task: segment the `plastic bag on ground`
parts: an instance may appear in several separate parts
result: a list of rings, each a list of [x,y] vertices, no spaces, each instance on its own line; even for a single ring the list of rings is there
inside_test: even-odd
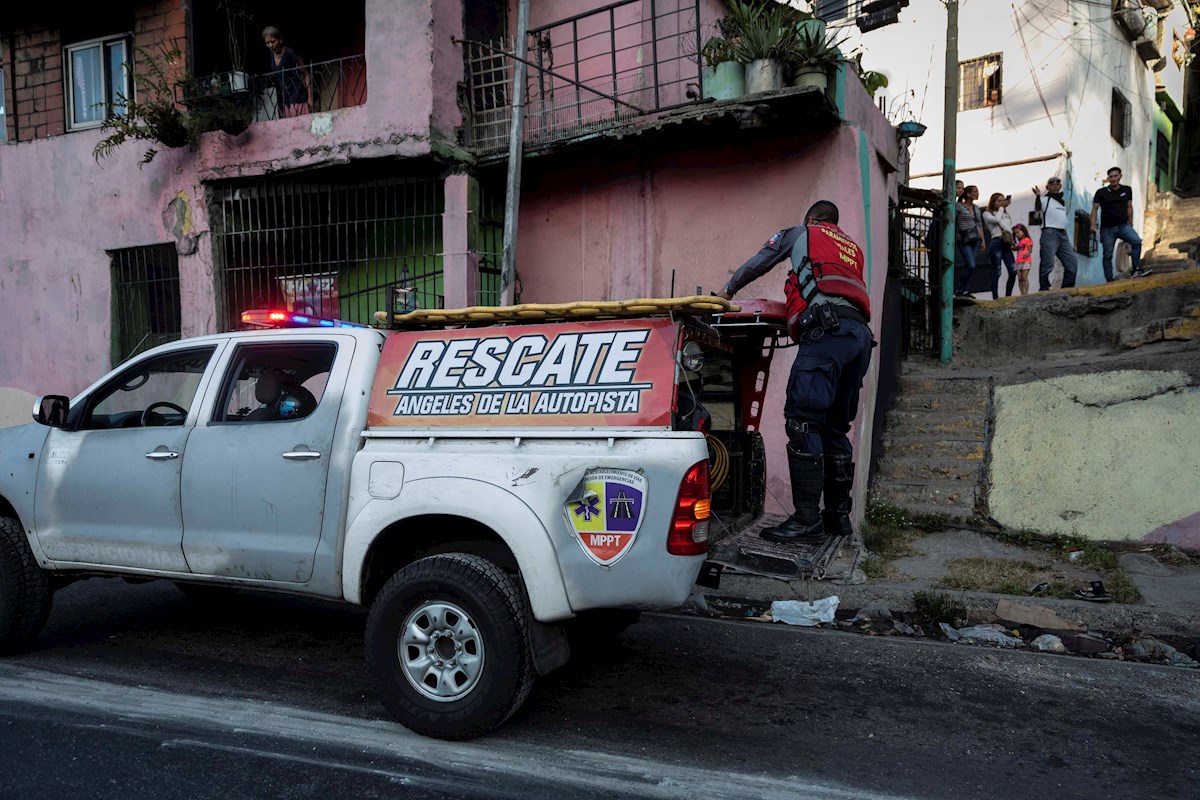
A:
[[[997,644],[1006,647],[1017,647],[1024,644],[1022,639],[1010,636],[987,626],[973,626],[957,629],[957,633],[964,642]]]
[[[811,626],[833,622],[840,601],[836,594],[813,602],[794,600],[778,600],[772,602],[770,611],[773,621],[796,625]]]

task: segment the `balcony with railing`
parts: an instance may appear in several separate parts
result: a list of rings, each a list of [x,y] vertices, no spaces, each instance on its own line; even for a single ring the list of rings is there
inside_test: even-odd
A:
[[[717,32],[712,9],[698,0],[622,0],[529,30],[527,57],[518,59],[514,42],[462,41],[466,72],[464,142],[486,161],[501,158],[508,145],[513,100],[512,89],[515,62],[523,60],[527,67],[523,135],[526,151],[546,151],[595,139],[635,136],[693,137],[697,135],[725,136],[728,131],[791,125],[812,131],[836,125],[840,119],[831,99],[823,92],[790,88],[719,102],[705,96],[701,41]]]
[[[225,102],[248,111],[248,121],[256,122],[337,110],[366,104],[367,98],[367,83],[365,57],[359,54],[261,74],[248,74],[243,71],[228,71],[206,76],[180,85],[181,100],[192,109],[203,109]]]
[[[528,31],[528,77],[524,132],[526,143],[537,144],[574,137],[691,103],[700,94],[700,4],[698,0],[625,0]],[[467,143],[481,152],[501,149],[507,145],[515,48],[512,42],[464,42],[467,80]]]

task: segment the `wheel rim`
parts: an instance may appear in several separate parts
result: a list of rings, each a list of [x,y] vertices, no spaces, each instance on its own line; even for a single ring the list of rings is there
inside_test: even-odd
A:
[[[452,602],[424,602],[408,615],[401,630],[398,642],[398,657],[405,677],[413,688],[425,698],[440,702],[457,701],[471,692],[477,684],[484,666],[484,647],[482,634],[468,614]]]

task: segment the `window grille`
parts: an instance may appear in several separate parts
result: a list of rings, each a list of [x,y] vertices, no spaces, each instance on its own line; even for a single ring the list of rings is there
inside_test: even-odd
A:
[[[961,62],[960,66],[959,111],[964,111],[998,105],[1002,100],[1002,57],[999,53]]]
[[[105,119],[126,114],[126,98],[133,97],[133,83],[130,65],[131,57],[130,39],[127,34],[74,44],[65,49],[65,72],[69,98],[67,105],[68,117],[68,128],[72,130],[99,127]]]
[[[442,217],[445,203],[440,180],[430,177],[389,177],[365,181],[344,171],[328,171],[316,177],[277,179],[218,187],[212,192],[211,213],[220,329],[238,329],[241,311],[250,308],[289,308],[371,325],[374,312],[385,310],[389,286],[409,288],[418,308],[443,308]]]
[[[172,243],[110,251],[112,279],[112,360],[115,365],[155,346],[181,338],[181,310],[177,251]]]
[[[1123,147],[1127,147],[1131,140],[1132,105],[1118,89],[1114,88],[1112,93],[1111,124],[1110,130],[1112,138]]]
[[[819,0],[813,4],[813,10],[816,17],[827,22],[837,22],[847,20],[853,21],[860,15],[861,11],[862,0]]]
[[[504,183],[486,184],[481,181],[479,194],[477,239],[478,265],[478,277],[475,302],[479,305],[499,305],[501,301],[501,264],[502,260],[505,187]],[[515,294],[518,303],[521,287],[518,281]]]
[[[0,142],[6,141],[6,122],[4,66],[0,63]]]

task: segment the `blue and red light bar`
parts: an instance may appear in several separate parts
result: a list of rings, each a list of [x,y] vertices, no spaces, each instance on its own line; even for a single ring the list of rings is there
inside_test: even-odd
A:
[[[331,328],[344,327],[365,328],[369,326],[335,319],[323,318],[310,315],[289,312],[284,310],[262,309],[250,309],[242,312],[241,317],[242,324],[262,328]]]

